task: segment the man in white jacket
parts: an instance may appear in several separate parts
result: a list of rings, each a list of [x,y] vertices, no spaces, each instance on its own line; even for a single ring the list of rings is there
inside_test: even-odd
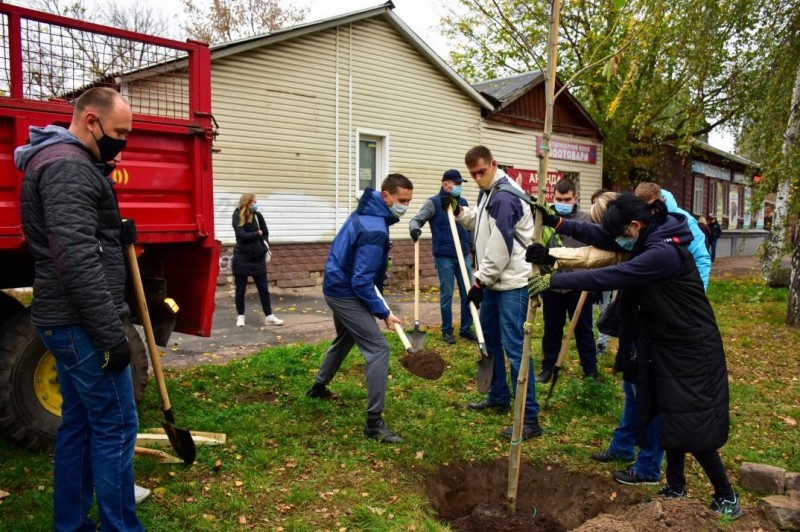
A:
[[[516,385],[523,349],[523,326],[528,308],[527,279],[531,271],[525,260],[526,247],[530,244],[533,231],[533,217],[530,207],[509,189],[521,191],[520,186],[499,168],[489,149],[484,146],[475,146],[466,153],[465,162],[471,176],[480,188],[477,207],[472,208],[453,206],[457,221],[474,234],[477,270],[468,297],[480,310],[480,319],[489,355],[494,359],[492,384],[487,398],[481,402],[469,403],[469,408],[476,411],[498,410],[507,412],[510,408],[511,393],[506,376],[505,356],[510,361],[512,385]],[[542,431],[538,421],[539,406],[535,394],[533,365],[531,362],[528,379],[528,387],[523,429],[523,439],[540,436]],[[500,433],[510,439],[513,431],[510,425]],[[453,204],[452,198],[444,197],[443,203]]]

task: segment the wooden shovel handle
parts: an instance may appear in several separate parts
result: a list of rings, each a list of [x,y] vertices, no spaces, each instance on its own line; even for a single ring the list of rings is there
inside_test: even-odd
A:
[[[556,363],[556,367],[561,367],[574,331],[588,295],[588,291],[582,291],[582,292],[576,306],[571,320],[561,346]]]
[[[456,225],[455,217],[452,211],[452,205],[446,210],[448,217],[458,260],[463,281],[466,284],[469,278],[470,278],[467,271],[458,233]],[[485,342],[478,311],[474,304],[471,301],[469,305],[470,310],[476,330],[476,334],[478,338],[479,344],[484,344]]]
[[[419,238],[414,244],[414,314],[415,328],[419,323]]]
[[[394,329],[401,341],[407,352],[413,352],[412,346],[406,334],[403,330],[400,323],[394,323]]]
[[[128,264],[134,288],[135,296],[138,312],[145,334],[146,342],[155,378],[158,385],[159,394],[162,401],[162,408],[166,412],[171,410],[171,406],[163,375],[157,346],[155,342],[154,334],[152,325],[147,307],[143,285],[136,255],[135,249],[133,244],[126,245],[126,255],[128,260]]]

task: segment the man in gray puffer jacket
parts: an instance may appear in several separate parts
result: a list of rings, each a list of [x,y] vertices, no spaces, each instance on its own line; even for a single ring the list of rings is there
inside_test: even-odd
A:
[[[69,130],[56,126],[30,129],[30,143],[15,150],[15,165],[24,172],[21,196],[22,226],[35,262],[34,298],[31,305],[31,318],[43,343],[55,358],[62,398],[62,422],[57,433],[54,466],[54,529],[59,530],[96,529],[88,514],[96,494],[102,530],[144,530],[135,513],[132,459],[138,424],[129,364],[131,352],[122,324],[129,311],[124,299],[126,273],[120,219],[116,197],[108,176],[113,168],[110,164],[124,148],[133,121],[130,107],[118,92],[108,88],[93,88],[77,99]]]

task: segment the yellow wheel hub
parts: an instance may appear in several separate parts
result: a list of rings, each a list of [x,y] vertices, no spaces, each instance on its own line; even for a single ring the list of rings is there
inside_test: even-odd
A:
[[[41,358],[38,363],[34,373],[34,389],[35,395],[41,406],[52,414],[61,417],[61,412],[62,398],[59,387],[55,360],[51,353],[47,350]]]

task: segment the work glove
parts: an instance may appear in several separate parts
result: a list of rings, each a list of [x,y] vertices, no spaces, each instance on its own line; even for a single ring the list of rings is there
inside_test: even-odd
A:
[[[441,205],[442,209],[446,212],[450,206],[452,208],[454,216],[458,216],[461,212],[461,208],[458,203],[456,197],[449,194],[443,194],[441,197]]]
[[[480,280],[476,278],[474,283],[468,292],[467,297],[468,301],[473,303],[478,310],[483,299],[483,291],[484,285]]]
[[[121,226],[120,241],[123,247],[132,244],[136,243],[137,239],[137,234],[135,222],[133,219],[121,219]]]
[[[555,212],[549,205],[545,204],[534,203],[534,208],[538,210],[542,215],[542,221],[543,225],[556,228],[560,225],[562,219]]]
[[[129,366],[131,358],[131,349],[127,337],[124,340],[102,351],[103,361],[101,368],[105,372],[117,373],[122,371]]]
[[[528,290],[529,298],[533,299],[550,288],[552,274],[545,274],[543,275],[537,275],[531,276],[528,280]]]
[[[526,250],[525,260],[529,263],[541,265],[555,265],[556,259],[549,254],[549,249],[545,246],[539,243],[535,243],[528,246]]]
[[[417,242],[422,232],[420,228],[414,228],[410,230],[410,235],[413,241]]]

